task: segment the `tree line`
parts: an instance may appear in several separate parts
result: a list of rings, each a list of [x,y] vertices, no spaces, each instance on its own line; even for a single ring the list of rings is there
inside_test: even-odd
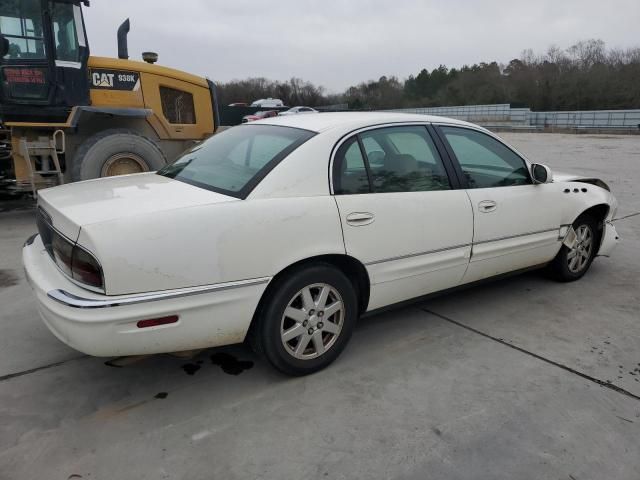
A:
[[[317,106],[347,103],[351,109],[377,109],[507,103],[517,106],[525,106],[537,111],[640,108],[640,48],[622,49],[607,49],[604,41],[591,39],[579,42],[565,50],[553,45],[543,55],[527,50],[506,65],[493,62],[453,68],[442,65],[430,71],[425,69],[403,80],[395,76],[385,76],[352,86],[340,94],[326,94],[324,88],[298,78],[283,82],[257,78],[227,82],[219,85],[220,98],[224,104],[270,97],[282,99],[288,106],[300,105]]]

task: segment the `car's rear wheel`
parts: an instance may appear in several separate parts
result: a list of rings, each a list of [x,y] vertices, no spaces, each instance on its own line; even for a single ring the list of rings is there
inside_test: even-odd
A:
[[[343,273],[331,265],[317,264],[293,272],[278,281],[272,287],[268,298],[259,315],[258,322],[252,336],[254,347],[266,357],[273,366],[282,372],[291,375],[305,375],[320,370],[334,361],[340,354],[348,342],[357,318],[357,300],[353,285]]]
[[[560,251],[550,265],[550,269],[555,279],[566,282],[576,280],[582,277],[587,271],[596,255],[598,249],[600,237],[597,227],[597,221],[590,216],[585,215],[580,217],[574,222],[573,226],[576,236],[576,241],[573,247],[563,245]]]

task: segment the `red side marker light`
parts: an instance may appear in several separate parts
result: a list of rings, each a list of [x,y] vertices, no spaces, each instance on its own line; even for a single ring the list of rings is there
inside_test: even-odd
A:
[[[144,328],[162,325],[174,323],[178,321],[179,318],[176,314],[171,316],[161,317],[160,318],[148,319],[142,320],[137,322],[137,328]]]

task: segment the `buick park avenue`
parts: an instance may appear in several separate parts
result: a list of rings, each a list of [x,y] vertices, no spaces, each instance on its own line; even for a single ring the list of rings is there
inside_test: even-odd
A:
[[[608,256],[619,239],[611,222],[618,205],[608,186],[600,179],[558,173],[541,164],[533,164],[487,129],[453,119],[394,113],[321,113],[270,118],[231,128],[202,142],[159,171],[80,182],[39,191],[37,214],[38,233],[25,242],[22,258],[44,322],[59,339],[75,349],[96,356],[120,356],[182,351],[248,342],[276,368],[290,375],[308,374],[331,364],[347,345],[357,319],[365,313],[414,298],[527,268],[544,267],[559,281],[574,281],[585,275],[596,256]]]

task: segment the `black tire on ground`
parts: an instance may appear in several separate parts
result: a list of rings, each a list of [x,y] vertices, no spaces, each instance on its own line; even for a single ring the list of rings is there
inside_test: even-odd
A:
[[[72,174],[73,181],[87,180],[102,177],[103,169],[108,160],[119,154],[130,154],[144,163],[142,171],[153,171],[162,168],[166,163],[166,159],[160,148],[150,139],[134,131],[123,129],[109,129],[94,135],[87,139],[82,143],[73,157]]]
[[[255,351],[263,356],[278,370],[288,375],[298,376],[310,374],[326,367],[338,357],[349,341],[358,316],[358,305],[355,291],[351,282],[341,271],[329,264],[319,263],[294,270],[271,286],[266,301],[257,315],[256,322],[249,335],[250,344]],[[306,287],[319,284],[325,284],[336,290],[341,298],[344,308],[342,316],[342,328],[333,342],[323,354],[310,359],[296,358],[283,342],[281,335],[284,312],[293,298]],[[311,340],[310,348],[315,349]],[[293,321],[287,318],[287,322]]]
[[[598,221],[589,215],[582,215],[572,224],[573,228],[577,233],[581,228],[589,230],[591,237],[591,248],[587,259],[580,268],[580,264],[572,270],[570,267],[571,256],[574,252],[565,245],[562,246],[558,254],[549,265],[549,271],[552,277],[557,281],[566,282],[574,281],[580,279],[588,270],[596,255],[600,245],[600,237],[601,233],[598,228]]]

